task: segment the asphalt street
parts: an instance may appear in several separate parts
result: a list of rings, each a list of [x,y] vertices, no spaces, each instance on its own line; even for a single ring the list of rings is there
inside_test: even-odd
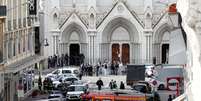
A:
[[[126,85],[126,75],[108,75],[106,76],[83,76],[82,80],[89,81],[93,83],[94,83],[94,88],[96,88],[96,85],[95,84],[97,80],[101,78],[104,84],[104,87],[107,87],[105,88],[109,87],[109,83],[112,79],[117,82],[117,86],[119,87],[121,81],[123,81],[125,84]],[[174,91],[160,90],[162,91],[158,91],[159,95],[160,95],[161,101],[167,101],[168,97],[168,95],[172,94],[171,95],[176,94],[176,92]],[[48,96],[46,95],[40,95],[36,97],[35,98],[29,97],[24,100],[25,101],[34,101],[42,98],[46,98]],[[47,74],[56,69],[48,69],[46,70],[45,70],[41,73],[43,74],[42,77],[44,79],[46,75]],[[126,86],[126,88],[129,89],[130,87],[131,86]],[[35,77],[37,80],[38,76],[38,75],[36,75]],[[37,82],[36,85],[37,87]]]

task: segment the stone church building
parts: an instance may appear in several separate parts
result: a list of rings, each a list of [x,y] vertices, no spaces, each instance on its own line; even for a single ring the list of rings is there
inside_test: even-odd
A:
[[[176,3],[176,0],[45,0],[43,6],[44,4],[44,34],[45,34],[44,38],[48,40],[49,46],[44,48],[44,52],[45,56],[51,56],[55,54],[61,55],[66,53],[70,56],[75,56],[80,54],[84,54],[85,58],[85,63],[95,64],[99,61],[122,61],[124,65],[130,63],[133,64],[150,64],[154,63],[158,64],[162,63],[177,64],[186,64],[186,41],[185,37],[182,33],[180,27],[173,25],[179,21],[177,17],[172,18],[169,11],[168,13],[168,8],[171,4]]]

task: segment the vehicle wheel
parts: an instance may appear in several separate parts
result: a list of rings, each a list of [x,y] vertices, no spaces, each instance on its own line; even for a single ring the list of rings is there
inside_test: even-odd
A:
[[[165,88],[166,87],[162,84],[160,85],[159,85],[158,89],[160,90],[164,90]]]

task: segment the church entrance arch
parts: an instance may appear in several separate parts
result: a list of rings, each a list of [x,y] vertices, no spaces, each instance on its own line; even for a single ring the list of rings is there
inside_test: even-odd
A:
[[[86,32],[82,26],[75,23],[72,23],[70,24],[62,31],[60,44],[61,50],[60,49],[61,54],[68,54],[69,56],[69,61],[68,61],[70,65],[77,65],[77,66],[84,62],[86,60],[84,60],[85,58],[83,57],[87,56],[87,41],[86,41],[87,39]]]
[[[102,61],[104,61],[106,59],[112,62],[113,61],[123,62],[124,66],[125,65],[128,63],[136,63],[135,59],[136,60],[138,60],[140,57],[140,43],[139,45],[140,36],[138,31],[133,23],[126,19],[121,17],[111,20],[103,29],[102,36],[101,53]]]
[[[111,44],[112,52],[111,50],[112,58],[112,62],[123,62],[121,63],[126,64],[130,62],[130,47],[129,49],[130,45],[129,47],[130,39],[129,32],[124,27],[120,26],[121,27],[118,27],[115,29],[114,30],[112,33],[111,40]]]

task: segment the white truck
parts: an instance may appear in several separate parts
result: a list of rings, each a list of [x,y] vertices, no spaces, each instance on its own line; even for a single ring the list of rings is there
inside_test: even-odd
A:
[[[180,82],[180,79],[183,79],[184,65],[172,64],[164,64],[160,65],[156,65],[154,69],[155,69],[157,73],[156,78],[157,83],[158,87],[158,89],[168,89],[168,87],[172,86],[172,88],[176,88],[176,83]],[[173,78],[171,79],[175,78],[179,78],[179,81],[176,80],[178,79],[172,80],[170,81],[169,79]],[[181,83],[180,86],[182,85]],[[171,81],[171,85],[170,83]]]

